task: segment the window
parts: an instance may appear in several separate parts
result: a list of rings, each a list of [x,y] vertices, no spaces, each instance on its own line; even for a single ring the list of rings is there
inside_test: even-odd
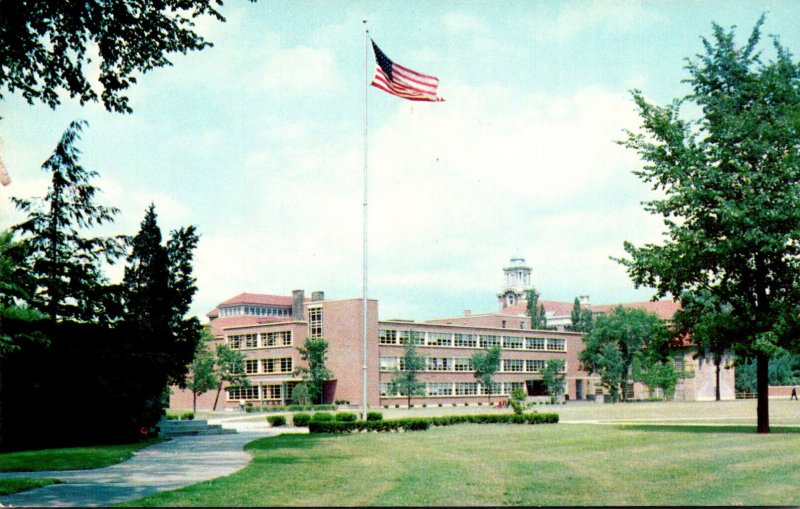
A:
[[[490,390],[492,395],[502,394],[502,384],[497,382],[493,382],[488,389],[482,385],[480,387],[480,394],[484,395],[488,395]]]
[[[428,333],[428,346],[452,346],[452,335],[449,333],[432,333]]]
[[[426,392],[428,396],[453,396],[453,383],[434,383],[430,382],[426,384]]]
[[[545,342],[546,342],[545,338],[529,338],[531,337],[525,339],[526,349],[531,350],[545,350]]]
[[[414,345],[424,345],[424,339],[423,335],[415,331],[411,331],[405,330],[407,331],[400,331],[400,344],[407,345],[409,340],[409,337],[413,335],[414,341]]]
[[[291,373],[293,366],[292,357],[286,357],[284,358],[274,358],[262,359],[262,372],[270,374],[275,373]]]
[[[380,371],[392,371],[399,367],[398,357],[380,357]]]
[[[245,361],[245,372],[248,374],[254,374],[259,372],[258,367],[259,361],[255,359],[248,359],[246,360]]]
[[[526,360],[525,372],[536,373],[540,372],[540,370],[544,368],[546,364],[546,360],[537,359],[533,360]]]
[[[281,396],[281,385],[266,385],[262,387],[262,392],[264,399],[273,400],[278,400],[282,399]]]
[[[684,360],[682,356],[675,356],[674,359],[674,364],[675,370],[680,372],[684,370]]]
[[[565,341],[562,339],[555,339],[549,338],[547,342],[547,351],[565,351]]]
[[[228,344],[229,348],[234,349],[240,349],[241,347],[242,336],[240,335],[235,335],[233,336],[228,336]]]
[[[500,346],[500,340],[499,336],[493,335],[480,335],[480,348],[491,348],[496,346]]]
[[[323,317],[322,316],[322,307],[309,308],[309,334],[311,338],[318,338],[322,337],[323,333],[322,324]]]
[[[252,386],[247,388],[241,387],[231,387],[227,389],[228,395],[228,401],[234,401],[243,399],[248,400],[259,400],[259,386]]]
[[[507,322],[506,320],[502,320],[502,328],[506,328]]]
[[[245,334],[244,337],[245,344],[244,345],[245,348],[257,348],[258,346],[258,334]]]
[[[392,329],[379,329],[379,343],[387,345],[394,345],[398,343],[397,336],[397,331]]]
[[[456,371],[469,372],[473,371],[472,361],[471,358],[457,358],[453,360],[453,369]]]
[[[520,372],[524,371],[525,365],[525,361],[517,359],[503,359],[503,371],[508,372]]]
[[[292,331],[272,331],[274,332],[262,333],[262,344],[266,347],[287,346],[291,346],[292,342]]]
[[[524,383],[522,382],[508,382],[504,383],[504,388],[503,393],[509,395],[511,394],[513,390],[518,389],[520,389],[524,391]]]
[[[477,342],[476,335],[472,334],[455,334],[454,343],[456,347],[464,347],[473,348],[477,347]]]
[[[524,321],[520,321],[519,329],[520,327],[520,329],[524,329]]]
[[[457,382],[455,385],[455,395],[478,395],[477,383],[473,382]]]
[[[426,368],[430,371],[448,371],[452,370],[452,364],[451,359],[445,358],[431,357],[426,359]]]
[[[384,383],[380,383],[380,394],[383,398],[384,397],[392,396],[391,389],[391,383],[382,382]]]
[[[524,340],[520,337],[507,336],[503,336],[502,340],[503,342],[503,348],[510,349],[523,349]]]

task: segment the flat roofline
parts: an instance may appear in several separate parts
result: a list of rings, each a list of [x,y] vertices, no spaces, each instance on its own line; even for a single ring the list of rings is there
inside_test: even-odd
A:
[[[415,325],[429,327],[442,327],[462,329],[475,329],[497,331],[504,331],[508,333],[530,332],[545,333],[549,333],[563,335],[581,336],[583,333],[570,331],[558,331],[534,329],[520,329],[471,325],[453,324],[447,324],[420,322],[413,322],[386,320],[379,320],[378,325],[380,326],[384,324],[405,325]]]

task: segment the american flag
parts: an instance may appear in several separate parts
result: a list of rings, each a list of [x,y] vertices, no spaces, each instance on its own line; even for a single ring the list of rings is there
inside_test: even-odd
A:
[[[386,56],[372,40],[376,61],[376,73],[371,85],[387,92],[405,99],[416,101],[427,101],[436,102],[445,100],[437,95],[438,78],[419,73],[395,63]]]

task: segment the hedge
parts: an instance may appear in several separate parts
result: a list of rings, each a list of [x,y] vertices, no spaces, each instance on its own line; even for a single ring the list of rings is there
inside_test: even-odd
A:
[[[311,415],[306,413],[297,413],[292,415],[293,425],[297,427],[302,427],[307,426],[311,420]]]
[[[330,421],[334,420],[334,415],[330,413],[316,412],[315,412],[312,417],[311,421]]]
[[[350,412],[339,412],[334,415],[334,420],[342,422],[352,422],[357,420],[357,414]]]
[[[383,420],[351,421],[320,421],[313,418],[308,424],[310,433],[349,433],[355,431],[371,431],[382,432],[403,430],[408,431],[427,430],[431,425],[438,426],[444,426],[462,423],[487,424],[507,423],[512,424],[535,424],[556,423],[560,420],[558,414],[552,413],[529,413],[525,414],[489,414],[459,415],[424,418],[414,418]]]
[[[273,428],[274,427],[282,426],[286,425],[286,418],[282,415],[273,415],[267,417],[267,420]]]
[[[368,412],[367,415],[367,421],[379,421],[383,420],[383,414],[380,412]]]

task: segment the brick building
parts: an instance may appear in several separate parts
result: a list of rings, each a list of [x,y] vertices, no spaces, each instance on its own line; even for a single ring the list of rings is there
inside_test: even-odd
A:
[[[504,269],[505,283],[498,297],[498,312],[476,314],[466,311],[463,316],[418,322],[403,320],[379,320],[379,301],[369,298],[367,310],[367,402],[369,406],[403,403],[405,396],[391,393],[390,386],[394,368],[402,368],[403,346],[413,331],[417,339],[417,354],[425,359],[426,368],[419,378],[425,385],[425,396],[412,399],[415,404],[445,404],[486,401],[488,395],[475,381],[470,360],[473,354],[496,345],[501,348],[501,366],[494,378],[493,396],[507,396],[515,388],[523,388],[530,397],[544,396],[545,392],[540,371],[548,359],[564,359],[566,383],[565,396],[571,400],[584,400],[602,392],[598,378],[580,370],[578,356],[583,347],[582,334],[568,331],[573,303],[542,301],[548,316],[548,324],[555,324],[559,331],[530,330],[530,320],[525,314],[525,292],[530,286],[530,267],[518,256]],[[313,292],[309,299],[302,290],[295,290],[291,296],[243,293],[221,303],[207,315],[216,343],[224,342],[244,355],[251,388],[222,391],[217,408],[237,408],[241,400],[258,405],[284,404],[290,401],[293,388],[301,381],[293,372],[301,361],[298,349],[307,337],[324,337],[329,344],[326,366],[334,375],[326,385],[325,400],[331,402],[338,400],[360,405],[362,401],[362,302],[361,298],[328,300],[322,292]],[[695,377],[681,381],[676,394],[677,399],[714,399],[713,368],[688,347],[676,356],[675,363],[694,371]],[[623,304],[655,312],[668,321],[678,308],[678,304],[670,301]],[[170,404],[173,409],[192,408],[192,393],[174,388]],[[720,380],[724,399],[733,399],[733,371],[726,368]],[[212,409],[216,394],[212,392],[198,397],[198,409]],[[579,302],[596,314],[609,313],[614,306],[591,306],[585,295]],[[633,384],[630,395],[637,398],[649,396],[644,386]]]

